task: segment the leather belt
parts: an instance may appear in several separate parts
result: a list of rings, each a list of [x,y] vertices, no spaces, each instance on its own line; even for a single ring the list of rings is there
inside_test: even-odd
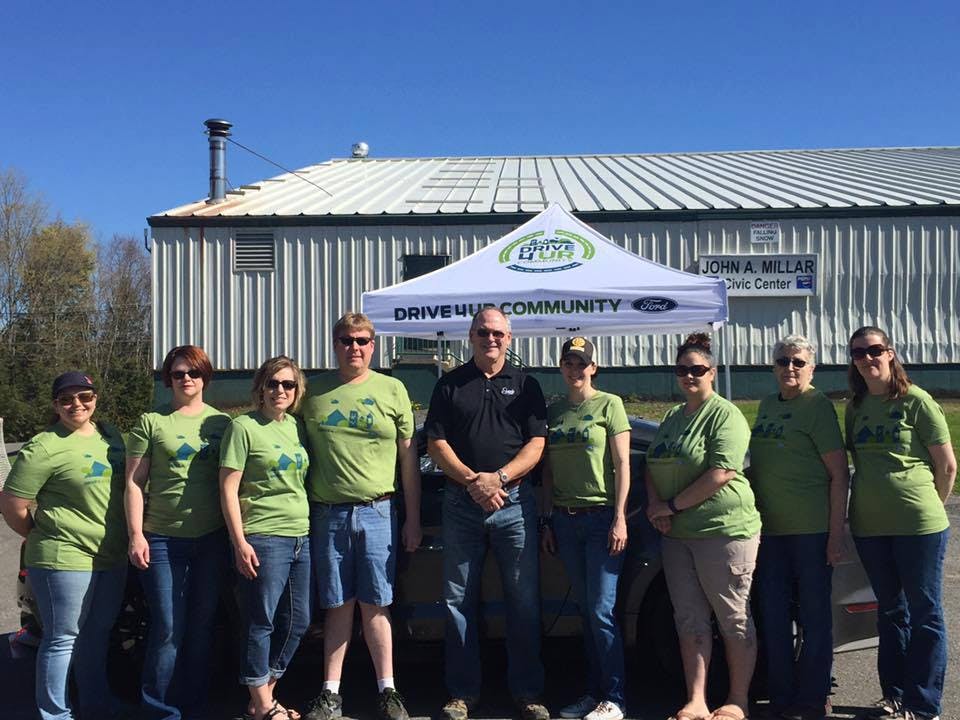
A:
[[[371,506],[379,502],[390,499],[394,496],[395,493],[390,492],[373,499],[353,502],[337,503],[320,503],[332,507],[344,507],[367,506]]]
[[[586,514],[608,510],[610,506],[602,505],[595,505],[579,507],[564,506],[560,505],[554,505],[554,511],[573,516],[582,514]]]

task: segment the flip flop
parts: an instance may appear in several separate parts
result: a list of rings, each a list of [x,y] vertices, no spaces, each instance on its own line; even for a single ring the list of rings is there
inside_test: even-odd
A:
[[[749,720],[749,716],[745,714],[735,714],[732,712],[721,708],[712,712],[710,716],[704,720],[716,720],[720,718],[724,718],[728,720]]]

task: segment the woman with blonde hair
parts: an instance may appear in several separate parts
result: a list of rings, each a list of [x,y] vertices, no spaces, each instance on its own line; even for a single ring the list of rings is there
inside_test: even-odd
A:
[[[299,714],[280,705],[273,694],[278,680],[283,675],[309,623],[311,569],[309,545],[309,511],[305,482],[309,464],[303,422],[291,413],[298,409],[306,390],[305,376],[294,361],[281,355],[263,362],[253,378],[253,400],[258,408],[233,420],[224,438],[220,465],[221,503],[234,553],[235,567],[240,576],[239,584],[240,610],[243,621],[243,653],[240,682],[248,688],[250,698],[245,716],[254,720],[297,720]]]
[[[739,409],[714,391],[716,364],[707,334],[690,334],[677,351],[675,373],[685,401],[667,412],[647,453],[648,518],[663,535],[662,562],[675,617],[689,701],[674,716],[675,720],[743,720],[748,715],[748,693],[756,660],[756,633],[750,610],[749,596],[759,542],[760,521],[752,491],[742,471],[751,431]],[[729,673],[729,691],[726,703],[711,713],[707,705],[706,686],[712,646],[711,614],[715,615],[723,639]]]
[[[942,596],[943,566],[950,528],[944,505],[952,490],[958,469],[943,411],[928,393],[912,384],[886,333],[871,325],[856,330],[849,340],[850,361],[848,379],[853,396],[847,406],[845,422],[847,448],[852,455],[855,469],[850,502],[850,523],[857,549],[878,601],[878,674],[883,697],[872,708],[871,717],[913,720],[934,720],[939,717],[947,659],[947,639]]]

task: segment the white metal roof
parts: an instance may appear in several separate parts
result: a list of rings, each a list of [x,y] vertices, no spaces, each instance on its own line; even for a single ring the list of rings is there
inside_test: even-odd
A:
[[[209,205],[202,200],[158,214],[169,218],[373,216],[528,213],[541,211],[554,202],[573,212],[745,211],[942,206],[960,206],[960,147],[930,147],[926,148],[890,148],[556,156],[334,159],[230,191],[225,202]]]

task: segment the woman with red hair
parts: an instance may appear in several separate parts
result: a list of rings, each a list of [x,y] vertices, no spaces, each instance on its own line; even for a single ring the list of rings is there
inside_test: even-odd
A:
[[[177,720],[203,703],[209,671],[213,621],[229,556],[228,540],[220,507],[218,475],[220,443],[231,418],[205,403],[202,394],[212,380],[213,366],[203,349],[190,344],[170,349],[160,370],[164,384],[172,390],[172,402],[142,416],[130,434],[127,445],[126,491],[125,496],[130,562],[139,569],[150,612],[147,649],[142,681],[142,703],[156,720]]]

